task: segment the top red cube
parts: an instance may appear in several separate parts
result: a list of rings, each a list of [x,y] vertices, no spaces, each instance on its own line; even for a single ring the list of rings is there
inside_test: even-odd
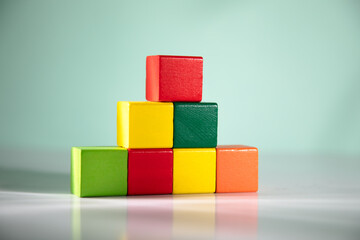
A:
[[[146,98],[148,101],[165,102],[200,102],[202,99],[203,66],[203,57],[183,56],[175,56],[157,55],[155,56],[147,56],[146,63]]]

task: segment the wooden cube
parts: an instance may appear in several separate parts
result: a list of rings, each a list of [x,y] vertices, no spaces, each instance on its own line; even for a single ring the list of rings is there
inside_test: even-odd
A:
[[[217,137],[218,115],[218,105],[215,103],[174,103],[174,148],[215,148],[217,145]]]
[[[127,195],[127,150],[120,147],[73,147],[71,151],[71,192],[80,197],[108,196]]]
[[[178,149],[173,149],[174,153],[173,185],[173,194],[194,193],[215,193],[216,163],[216,153],[215,148],[180,148]]]
[[[256,192],[258,189],[258,149],[254,147],[247,146],[241,145],[221,145],[216,148],[217,159],[217,163],[216,192]]]
[[[143,102],[118,102],[117,111],[117,144],[122,147],[129,148],[172,148],[173,144],[173,103]]]
[[[179,101],[192,102],[200,102],[202,99],[203,66],[203,57],[183,56],[172,56],[158,55],[156,56],[148,56],[146,59],[146,99],[149,101],[162,101],[175,102]]]
[[[128,149],[128,195],[151,194],[171,194],[173,185],[173,149]]]

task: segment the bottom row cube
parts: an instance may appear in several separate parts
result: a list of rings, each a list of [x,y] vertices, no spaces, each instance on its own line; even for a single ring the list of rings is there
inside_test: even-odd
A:
[[[119,147],[73,147],[71,155],[71,192],[80,197],[103,196],[135,195],[152,194],[172,194],[228,192],[256,192],[258,185],[258,156],[257,148],[239,145],[228,146],[213,148],[186,148],[164,149],[127,149]]]

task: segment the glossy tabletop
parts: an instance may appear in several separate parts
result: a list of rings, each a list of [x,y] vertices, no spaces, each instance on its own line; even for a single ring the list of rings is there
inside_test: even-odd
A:
[[[32,172],[1,169],[0,174],[0,231],[1,239],[147,239],[360,239],[360,188],[359,159],[355,158],[302,156],[260,156],[259,168],[260,184],[259,193],[202,194],[117,197],[97,198],[79,198],[69,194],[69,178],[68,174]]]

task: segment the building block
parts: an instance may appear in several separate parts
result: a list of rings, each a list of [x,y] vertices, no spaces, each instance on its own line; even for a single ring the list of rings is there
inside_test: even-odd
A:
[[[256,192],[258,189],[258,149],[254,147],[247,146],[241,145],[221,145],[216,148],[217,160],[217,169],[216,188],[216,192]]]
[[[129,148],[172,148],[173,144],[173,103],[143,102],[118,102],[117,109],[117,144],[122,147]]]
[[[171,194],[173,185],[173,149],[128,149],[128,195],[153,194]]]
[[[217,136],[218,114],[218,105],[215,103],[185,103],[174,103],[174,148],[213,148],[217,146]]]
[[[106,196],[127,195],[127,156],[128,154],[126,149],[118,147],[73,147],[71,150],[71,189],[72,193],[80,197]]]
[[[216,163],[216,152],[215,148],[180,148],[178,149],[173,149],[174,153],[173,185],[173,194],[194,193],[215,193]]]
[[[203,70],[203,57],[183,56],[175,56],[157,55],[155,56],[148,56],[146,59],[146,99],[149,101],[159,101],[176,102],[180,101],[187,102],[200,102],[202,98]]]

